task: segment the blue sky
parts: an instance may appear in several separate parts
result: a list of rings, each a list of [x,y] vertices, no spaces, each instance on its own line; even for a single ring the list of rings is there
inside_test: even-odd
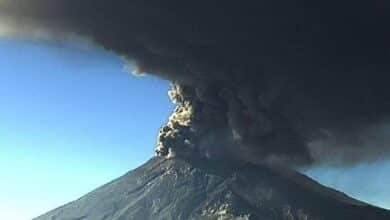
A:
[[[4,39],[0,39],[0,219],[9,220],[26,220],[72,200],[140,165],[153,155],[157,132],[160,126],[165,122],[172,110],[172,106],[167,95],[169,82],[150,77],[136,77],[123,70],[124,64],[120,58],[107,52],[91,48],[64,44],[60,45]]]
[[[13,220],[24,220],[29,219],[75,199],[103,184],[121,175],[143,163],[154,154],[155,141],[159,127],[166,121],[173,108],[167,96],[169,82],[150,77],[135,77],[124,70],[124,64],[120,58],[111,53],[86,46],[65,44],[43,43],[3,38],[0,42],[0,219]],[[348,168],[318,167],[304,171],[310,176],[329,186],[335,187],[359,198],[390,209],[390,162],[378,162]]]
[[[353,197],[386,209],[390,209],[390,161],[377,161],[375,162],[363,163],[352,166],[342,167],[329,166],[325,165],[311,168],[305,171],[306,174],[325,185],[339,190]]]

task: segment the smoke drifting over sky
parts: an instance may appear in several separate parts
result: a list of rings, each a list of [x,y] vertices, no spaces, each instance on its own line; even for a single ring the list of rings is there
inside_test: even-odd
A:
[[[157,152],[161,155],[173,154],[191,157],[195,155],[212,158],[231,158],[253,161],[273,158],[293,163],[319,162],[336,158],[345,163],[376,159],[390,155],[388,121],[390,114],[389,60],[390,38],[390,23],[389,4],[383,0],[367,1],[333,0],[327,1],[285,0],[240,2],[236,1],[120,0],[115,1],[89,0],[1,0],[0,13],[3,20],[2,34],[31,35],[36,28],[47,31],[55,36],[67,33],[83,36],[106,48],[126,57],[136,64],[139,73],[151,73],[172,81],[174,85],[170,94],[172,99],[177,105],[177,109],[161,131],[158,140]]]

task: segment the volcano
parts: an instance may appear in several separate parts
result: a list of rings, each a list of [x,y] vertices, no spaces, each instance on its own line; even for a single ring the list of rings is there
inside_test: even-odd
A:
[[[227,165],[220,162],[201,161],[191,162],[178,158],[154,157],[140,167],[115,180],[72,202],[34,219],[35,220],[157,220],[217,219],[256,220],[345,220],[353,219],[366,220],[390,220],[390,211],[375,207],[352,198],[340,192],[321,185],[302,174],[279,165],[263,164],[251,164]]]

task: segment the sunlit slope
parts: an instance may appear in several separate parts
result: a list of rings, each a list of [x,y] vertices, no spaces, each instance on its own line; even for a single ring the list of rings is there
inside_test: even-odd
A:
[[[303,219],[346,220],[350,219],[369,220],[390,220],[390,212],[360,202],[341,193],[322,186],[303,175],[283,168],[266,165],[261,166],[249,164],[233,168],[214,167],[208,164],[200,163],[194,165],[179,159],[166,160],[157,158],[153,158],[141,167],[71,203],[50,212],[35,219],[36,220],[108,220],[141,219],[145,220],[166,219],[221,219],[259,219]]]

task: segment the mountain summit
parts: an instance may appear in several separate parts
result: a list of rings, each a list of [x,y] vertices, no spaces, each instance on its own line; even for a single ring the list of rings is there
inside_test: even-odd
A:
[[[191,163],[178,158],[170,159],[155,157],[140,167],[84,196],[77,200],[54,210],[33,220],[141,220],[176,219],[180,220],[197,219],[276,220],[339,220],[357,219],[362,220],[390,220],[390,212],[367,204],[351,198],[344,194],[323,186],[303,175],[283,167],[265,164],[261,165],[246,164],[233,167],[228,167],[221,165],[212,166],[206,162]]]

